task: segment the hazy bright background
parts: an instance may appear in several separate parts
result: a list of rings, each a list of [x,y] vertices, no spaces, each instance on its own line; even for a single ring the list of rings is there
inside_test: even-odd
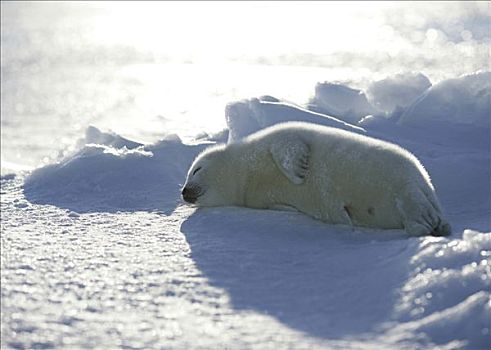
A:
[[[402,71],[420,71],[434,83],[442,79],[490,68],[490,2],[438,2],[434,3],[366,2],[34,2],[1,2],[1,136],[2,168],[24,169],[45,163],[70,149],[89,124],[114,131],[139,141],[150,142],[174,132],[187,139],[203,131],[212,132],[224,128],[224,105],[233,100],[268,94],[302,104],[313,94],[315,85],[319,81],[341,81],[362,89],[366,83]]]

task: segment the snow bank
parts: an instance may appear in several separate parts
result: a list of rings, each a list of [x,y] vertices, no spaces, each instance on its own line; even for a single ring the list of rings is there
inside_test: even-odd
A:
[[[412,274],[401,289],[402,297],[395,310],[400,321],[410,320],[400,328],[410,328],[414,331],[423,332],[437,344],[444,344],[457,340],[468,348],[474,349],[483,348],[490,344],[491,338],[491,265],[491,233],[481,233],[470,230],[465,230],[461,239],[450,240],[430,238],[423,241],[420,246],[419,251],[410,259],[413,270]]]
[[[278,123],[290,121],[302,121],[335,127],[359,133],[364,133],[364,129],[360,127],[344,122],[336,118],[326,115],[310,111],[295,105],[280,101],[270,96],[262,96],[264,97],[229,103],[226,107],[226,120],[229,131],[229,135],[228,142],[235,142],[246,136],[259,130]]]
[[[78,141],[79,148],[84,146],[87,144],[92,144],[103,145],[114,148],[119,149],[121,148],[132,149],[143,146],[143,144],[132,141],[123,137],[112,132],[102,132],[94,126],[89,126],[86,131],[85,138]]]
[[[399,123],[406,125],[417,126],[431,126],[432,123],[441,123],[457,125],[463,124],[489,128],[491,127],[491,72],[481,72],[464,76],[458,78],[445,80],[431,87],[409,106],[399,119]]]
[[[367,89],[367,96],[370,103],[378,109],[386,113],[386,115],[391,115],[396,109],[400,109],[408,106],[427,89],[432,85],[429,79],[421,73],[402,73],[371,83]]]
[[[315,89],[315,95],[310,102],[309,109],[335,117],[350,123],[356,123],[365,116],[370,115],[380,114],[381,112],[371,105],[368,101],[364,92],[339,83],[333,83],[326,82],[322,83],[318,83]]]
[[[470,230],[465,230],[461,239],[448,240],[427,239],[421,244],[419,253],[414,255],[411,260],[415,273],[408,281],[402,289],[404,295],[403,301],[399,306],[399,310],[404,311],[415,317],[421,317],[440,310],[454,306],[469,296],[483,290],[488,290],[491,286],[491,265],[489,260],[491,256],[491,235]],[[412,304],[407,302],[408,300],[417,301]]]
[[[428,78],[421,73],[403,73],[369,84],[366,93],[343,84],[326,82],[317,84],[315,94],[308,106],[310,110],[329,115],[344,121],[366,127],[384,122],[384,117],[397,121],[402,125],[437,130],[447,126],[460,128],[465,127],[491,128],[491,72],[480,72],[453,79],[447,79],[432,86]]]
[[[25,180],[24,191],[27,199],[33,203],[50,204],[80,212],[91,211],[146,210],[161,210],[166,211],[174,209],[179,203],[180,184],[184,179],[187,169],[197,153],[205,145],[193,146],[184,145],[174,134],[156,144],[144,146],[115,134],[101,132],[94,127],[88,127],[85,139],[80,142],[83,146],[77,151],[60,162],[36,170]]]

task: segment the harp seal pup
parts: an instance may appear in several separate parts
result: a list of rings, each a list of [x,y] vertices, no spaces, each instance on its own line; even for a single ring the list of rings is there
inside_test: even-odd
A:
[[[449,235],[452,229],[443,217],[441,208],[429,175],[415,156],[398,146],[384,141],[335,128],[300,122],[288,122],[269,127],[249,136],[237,143],[210,147],[197,156],[190,168],[182,192],[183,199],[198,206],[239,206],[268,209],[292,208],[327,223],[385,229],[403,229],[410,235]]]

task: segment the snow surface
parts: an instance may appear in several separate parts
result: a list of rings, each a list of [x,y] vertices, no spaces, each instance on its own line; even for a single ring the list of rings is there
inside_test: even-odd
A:
[[[489,88],[484,79],[488,72],[437,83],[406,107],[400,118],[380,116],[363,118],[363,128],[268,96],[228,104],[226,112],[228,131],[187,144],[173,134],[154,144],[142,144],[90,126],[73,151],[60,161],[29,172],[3,173],[1,180],[1,238],[2,348],[170,348],[181,349],[240,348],[263,349],[425,349],[439,346],[443,349],[486,349],[491,342],[491,154]],[[412,151],[428,170],[454,232],[448,237],[408,237],[400,230],[351,229],[328,225],[298,213],[229,207],[196,209],[181,202],[178,194],[187,170],[196,155],[215,140],[235,142],[251,132],[287,120],[300,120],[330,125],[392,141]],[[385,99],[384,91],[392,96],[406,96],[401,76],[376,83],[376,99],[384,111],[407,104],[409,99]],[[447,115],[448,102],[467,112],[466,116]],[[456,86],[467,94],[452,94]],[[338,111],[352,113],[340,103]],[[434,119],[445,124],[431,124]]]
[[[381,113],[369,103],[364,92],[339,83],[324,82],[317,84],[315,91],[315,95],[312,99],[309,108],[316,111],[329,115],[331,115],[351,123],[355,123],[365,116]]]
[[[402,73],[371,83],[367,90],[368,99],[373,106],[389,115],[391,115],[396,109],[406,107],[410,104],[426,90],[432,85],[428,77],[420,73]]]
[[[468,75],[453,79],[447,79],[431,87],[412,104],[401,116],[399,122],[405,124],[411,125],[420,124],[427,122],[462,124],[478,126],[486,128],[490,128],[491,94],[491,72],[482,72]]]
[[[262,96],[262,97],[228,103],[225,113],[228,129],[228,143],[236,142],[248,135],[262,129],[279,123],[291,121],[302,121],[324,125],[359,133],[365,133],[364,129],[360,127],[343,121],[328,115],[317,113],[278,99],[270,96]]]

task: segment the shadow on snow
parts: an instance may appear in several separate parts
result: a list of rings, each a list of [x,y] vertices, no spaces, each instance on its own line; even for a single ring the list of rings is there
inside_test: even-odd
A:
[[[191,247],[191,256],[210,283],[225,290],[230,296],[233,307],[237,309],[252,310],[272,316],[289,327],[320,337],[341,337],[359,335],[376,330],[390,320],[394,304],[398,298],[397,291],[407,278],[410,271],[409,260],[417,249],[419,240],[415,239],[408,240],[401,231],[355,232],[313,220],[301,214],[233,208],[209,208],[198,210],[182,224],[181,229]]]

